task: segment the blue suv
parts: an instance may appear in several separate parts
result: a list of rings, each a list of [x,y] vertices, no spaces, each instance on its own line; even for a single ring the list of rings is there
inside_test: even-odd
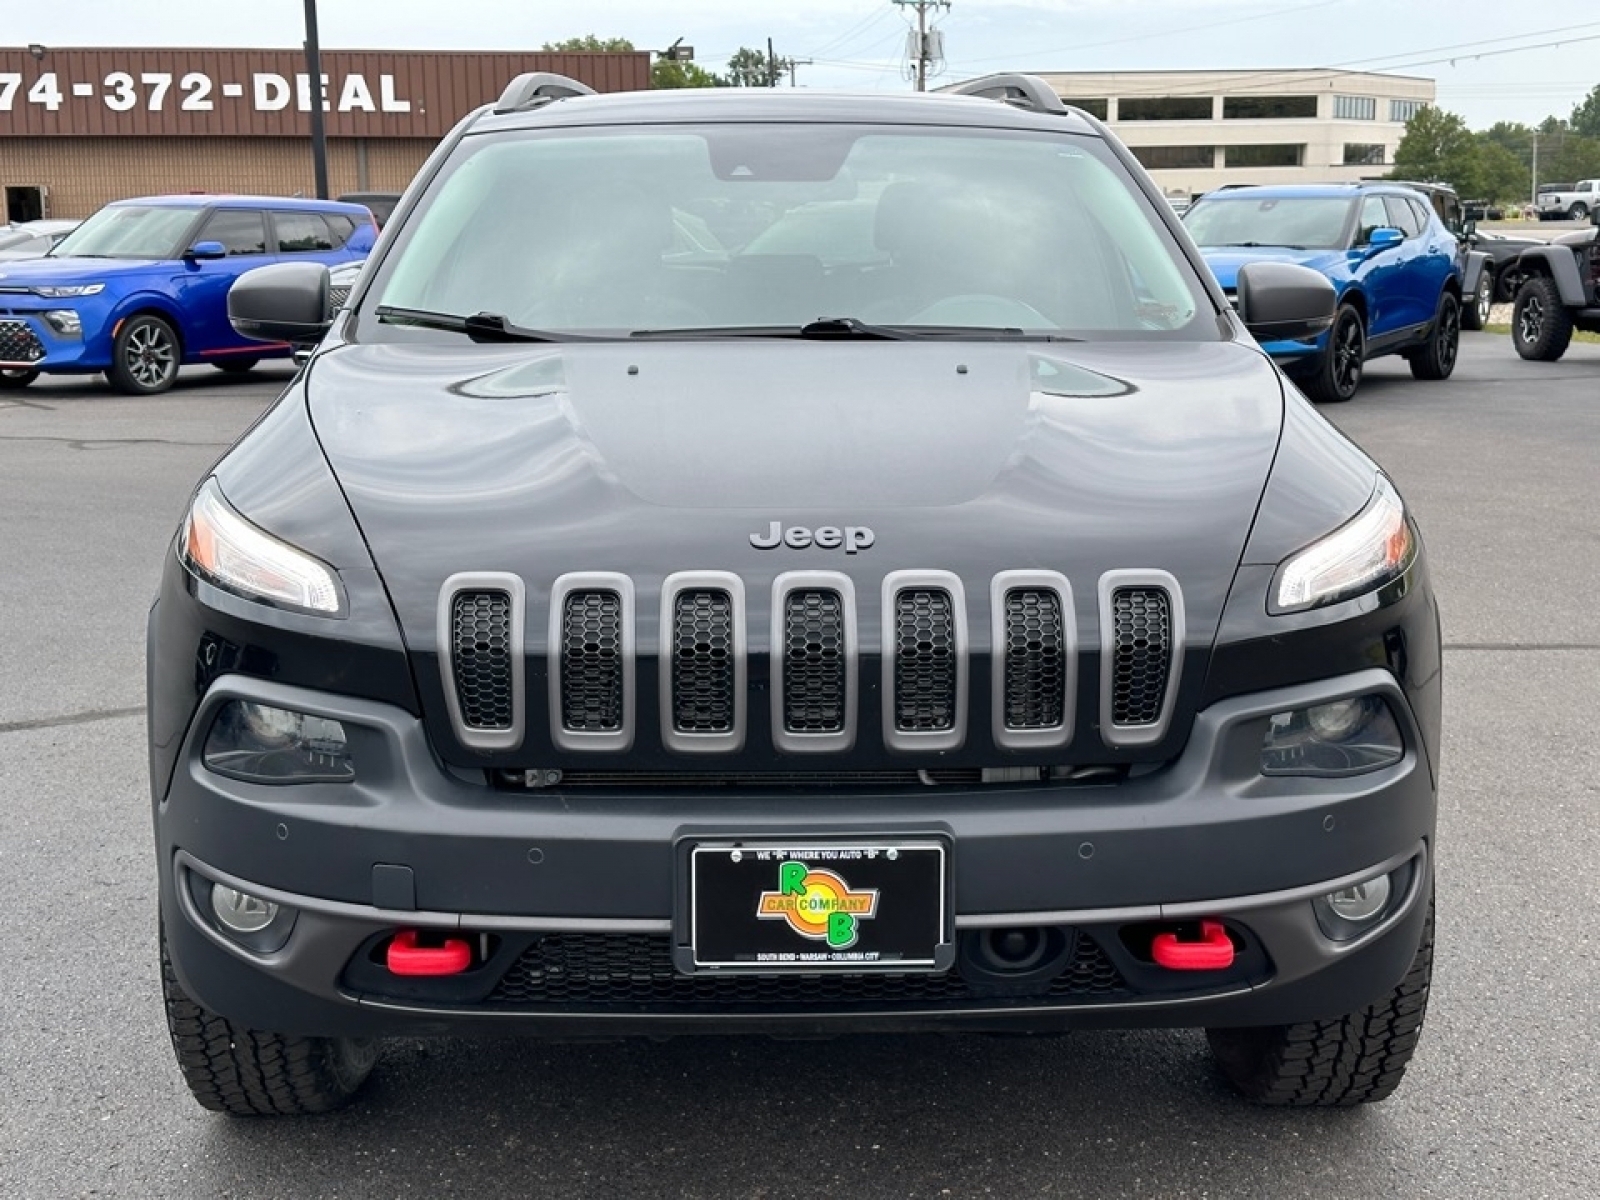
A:
[[[104,373],[115,389],[132,394],[154,394],[170,388],[183,364],[210,363],[230,373],[248,370],[263,357],[288,357],[291,348],[246,340],[234,332],[227,318],[226,297],[232,282],[251,268],[283,261],[315,261],[332,266],[365,258],[377,237],[372,214],[359,205],[269,197],[187,195],[132,199],[109,204],[86,221],[44,258],[0,266],[0,388],[26,387],[41,373]]]
[[[1233,297],[1239,267],[1265,260],[1301,264],[1324,273],[1337,289],[1338,305],[1332,327],[1314,339],[1265,343],[1264,348],[1314,401],[1347,401],[1357,392],[1366,360],[1391,353],[1405,356],[1416,379],[1442,380],[1452,374],[1458,353],[1463,283],[1458,241],[1422,195],[1401,185],[1367,184],[1227,187],[1205,195],[1184,215],[1184,223],[1225,291]]]

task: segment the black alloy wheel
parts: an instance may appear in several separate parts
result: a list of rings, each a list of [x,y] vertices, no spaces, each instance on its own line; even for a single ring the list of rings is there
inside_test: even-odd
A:
[[[1435,381],[1447,379],[1453,372],[1458,356],[1462,322],[1460,301],[1453,293],[1447,292],[1441,295],[1432,329],[1425,344],[1410,355],[1409,362],[1414,379]]]
[[[1481,330],[1488,325],[1495,294],[1495,280],[1491,269],[1485,266],[1471,304],[1464,307],[1461,316],[1462,329],[1470,330]]]
[[[19,389],[27,387],[39,377],[40,371],[24,368],[6,368],[0,370],[0,389]]]
[[[1360,314],[1352,305],[1342,304],[1336,312],[1323,358],[1316,372],[1302,383],[1302,387],[1309,398],[1317,402],[1346,402],[1355,395],[1362,378],[1365,356],[1365,338],[1364,325]]]
[[[177,376],[181,355],[177,334],[166,320],[152,314],[142,314],[127,320],[117,335],[113,355],[113,364],[107,372],[108,379],[115,389],[128,394],[149,395],[160,393],[171,387]]]
[[[1535,275],[1527,278],[1518,292],[1514,304],[1512,322],[1512,340],[1518,355],[1527,360],[1554,362],[1562,357],[1571,341],[1573,326],[1571,314],[1563,304],[1555,281],[1547,276]]]
[[[1503,269],[1496,277],[1496,296],[1497,302],[1506,303],[1513,303],[1517,294],[1527,277],[1512,264]]]

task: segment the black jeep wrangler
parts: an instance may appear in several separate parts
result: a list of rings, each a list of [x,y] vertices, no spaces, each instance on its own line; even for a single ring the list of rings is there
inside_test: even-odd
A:
[[[1591,214],[1591,228],[1559,236],[1546,245],[1525,250],[1518,256],[1516,269],[1524,278],[1514,300],[1512,330],[1513,342],[1519,355],[1528,360],[1555,361],[1562,357],[1570,343],[1574,329],[1600,333],[1600,257],[1595,254],[1600,211]]]

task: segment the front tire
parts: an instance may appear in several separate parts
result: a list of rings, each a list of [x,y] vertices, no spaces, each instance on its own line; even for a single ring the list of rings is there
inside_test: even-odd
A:
[[[1441,295],[1432,329],[1425,344],[1410,357],[1409,362],[1414,379],[1436,381],[1447,379],[1453,372],[1458,357],[1461,326],[1461,308],[1459,300],[1454,294],[1447,292]]]
[[[1242,1029],[1207,1029],[1207,1037],[1222,1074],[1248,1099],[1268,1106],[1342,1108],[1384,1100],[1398,1087],[1420,1039],[1429,997],[1434,940],[1434,909],[1431,899],[1421,941],[1408,974],[1389,994],[1363,1009],[1334,1020]]]
[[[1554,280],[1546,276],[1536,275],[1527,278],[1518,292],[1514,303],[1512,325],[1512,340],[1518,354],[1528,360],[1553,362],[1561,358],[1570,344],[1573,328],[1571,314],[1563,304]]]
[[[181,359],[181,350],[176,332],[166,320],[152,314],[140,314],[125,321],[115,340],[112,365],[106,373],[110,383],[117,391],[134,395],[153,395],[168,390],[176,379]]]
[[[1575,203],[1569,209],[1567,213],[1567,218],[1572,221],[1576,221],[1580,222],[1586,220],[1588,216],[1588,209],[1583,203]]]
[[[0,371],[0,389],[21,389],[27,387],[39,377],[40,372],[32,369],[18,368],[7,368]]]
[[[1491,270],[1486,266],[1481,276],[1471,304],[1464,306],[1461,315],[1462,329],[1474,331],[1481,330],[1488,324],[1495,293],[1495,280]]]
[[[160,950],[163,994],[170,1036],[180,1072],[195,1099],[206,1109],[235,1116],[296,1116],[328,1112],[348,1104],[361,1089],[377,1058],[377,1044],[369,1040],[293,1036],[246,1029],[200,1006],[184,992],[173,971],[163,931]]]
[[[1302,387],[1309,398],[1317,402],[1346,402],[1354,396],[1359,386],[1364,369],[1365,351],[1364,325],[1359,312],[1351,305],[1341,304],[1336,312],[1330,331],[1326,350],[1315,373],[1303,381]]]

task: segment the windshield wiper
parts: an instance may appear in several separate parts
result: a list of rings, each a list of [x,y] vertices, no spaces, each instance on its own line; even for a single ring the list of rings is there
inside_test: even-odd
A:
[[[1304,245],[1289,243],[1267,243],[1256,241],[1245,241],[1243,242],[1209,244],[1209,248],[1276,248],[1298,250],[1305,250],[1310,248]]]
[[[585,341],[610,340],[579,335],[553,332],[521,327],[510,322],[501,314],[482,312],[466,316],[393,306],[380,306],[375,310],[379,322],[464,333],[477,343],[499,343]]]
[[[699,327],[634,330],[630,337],[655,339],[736,337],[823,340],[921,340],[966,338],[979,340],[1018,339],[1053,341],[1070,341],[1075,339],[1043,333],[1029,334],[1020,328],[988,326],[883,325],[865,322],[853,317],[818,318],[800,325]]]

